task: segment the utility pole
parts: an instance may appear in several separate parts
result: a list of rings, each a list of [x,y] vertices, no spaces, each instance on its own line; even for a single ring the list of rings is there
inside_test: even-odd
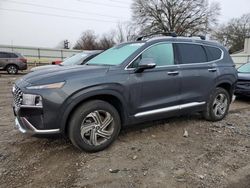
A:
[[[68,40],[64,40],[64,49],[69,49],[69,41]]]

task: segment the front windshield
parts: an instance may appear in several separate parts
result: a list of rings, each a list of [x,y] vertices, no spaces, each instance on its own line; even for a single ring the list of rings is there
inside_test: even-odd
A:
[[[69,58],[66,59],[66,61],[65,59],[63,63],[60,63],[64,66],[73,65],[78,65],[82,63],[83,62],[83,58],[84,59],[90,54],[84,53],[80,53],[78,54],[77,54]]]
[[[133,53],[143,45],[145,43],[133,43],[131,44],[122,44],[109,49],[104,52],[91,60],[88,63],[88,65],[118,65],[122,63],[125,60]]]
[[[250,73],[250,63],[248,63],[242,66],[238,69],[238,72],[243,73]]]

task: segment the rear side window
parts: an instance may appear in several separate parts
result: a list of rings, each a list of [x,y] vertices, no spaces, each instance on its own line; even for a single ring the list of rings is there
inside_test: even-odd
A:
[[[222,55],[222,51],[218,48],[214,47],[204,46],[205,49],[208,57],[208,61],[213,61],[218,60],[220,59]]]
[[[9,54],[10,58],[18,58],[18,56],[16,54],[12,53]]]
[[[1,52],[0,53],[0,58],[17,58],[18,56],[17,55],[13,53]]]
[[[196,44],[181,43],[177,43],[176,45],[179,53],[180,55],[180,59],[179,59],[181,64],[187,64],[198,63],[202,63],[207,62],[207,56],[205,51],[203,47],[203,46]]]
[[[0,53],[0,58],[9,58],[10,57],[9,53],[1,52]]]

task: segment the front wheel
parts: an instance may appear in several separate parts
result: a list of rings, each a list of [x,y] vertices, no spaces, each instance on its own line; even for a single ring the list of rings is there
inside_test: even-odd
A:
[[[75,146],[82,150],[89,152],[97,152],[102,150],[110,146],[114,141],[117,137],[119,133],[121,128],[121,124],[119,114],[115,108],[110,104],[104,101],[98,100],[93,100],[95,101],[90,101],[83,104],[76,109],[71,118],[69,125],[69,137],[74,146]]]
[[[204,118],[209,121],[219,121],[223,119],[227,114],[229,109],[230,103],[230,96],[228,92],[225,89],[221,88],[216,88],[215,92],[211,95],[206,107],[206,109],[203,113]]]

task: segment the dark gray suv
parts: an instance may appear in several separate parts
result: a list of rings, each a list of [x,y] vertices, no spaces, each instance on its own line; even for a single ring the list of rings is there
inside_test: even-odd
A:
[[[27,59],[24,58],[21,54],[12,52],[0,52],[0,70],[4,70],[8,72],[8,74],[17,74],[19,70],[26,70],[27,68]]]
[[[227,115],[237,79],[237,72],[227,50],[219,44],[194,38],[174,37],[159,37],[139,41],[120,44],[104,52],[91,60],[85,66],[78,66],[64,67],[58,71],[51,70],[37,71],[29,74],[17,81],[13,87],[14,103],[14,111],[16,118],[16,125],[22,133],[45,134],[61,133],[69,137],[73,144],[80,149],[90,152],[100,151],[109,146],[117,137],[122,127],[127,125],[136,124],[188,113],[200,112],[207,121],[220,121]]]

